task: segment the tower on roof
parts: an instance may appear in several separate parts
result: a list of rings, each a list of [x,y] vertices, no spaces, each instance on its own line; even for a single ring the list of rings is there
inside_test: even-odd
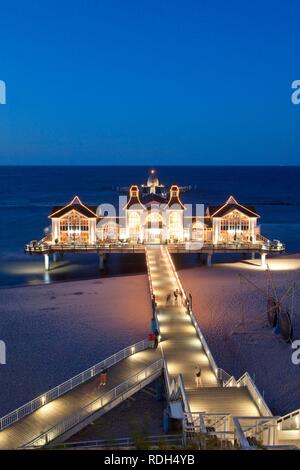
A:
[[[150,172],[147,182],[147,187],[150,188],[150,192],[152,188],[153,190],[154,193],[156,187],[160,185],[159,182],[158,178],[157,178],[155,169],[151,169]]]

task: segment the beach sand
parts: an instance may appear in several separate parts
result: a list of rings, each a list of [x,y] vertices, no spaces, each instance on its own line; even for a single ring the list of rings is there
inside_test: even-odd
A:
[[[300,407],[300,365],[292,365],[291,356],[293,351],[290,345],[286,344],[280,337],[276,336],[268,324],[266,312],[267,308],[266,299],[260,291],[246,281],[240,281],[240,273],[255,283],[263,290],[267,291],[268,281],[268,274],[258,266],[259,260],[252,261],[248,260],[244,262],[221,264],[216,264],[211,268],[205,266],[178,272],[186,292],[190,292],[193,297],[193,309],[210,347],[218,366],[239,378],[246,370],[254,377],[259,390],[265,394],[265,398],[272,411],[276,414],[284,414]],[[279,256],[269,260],[272,280],[280,297],[294,281],[299,290],[300,284],[300,255]],[[299,293],[294,298],[295,324],[295,339],[300,339],[300,310]],[[291,299],[285,304],[291,308]]]
[[[151,305],[147,275],[135,275],[94,280],[57,283],[48,285],[0,289],[0,339],[5,340],[7,351],[7,364],[0,366],[0,387],[1,391],[0,416],[12,410],[123,348],[147,337],[151,323]]]

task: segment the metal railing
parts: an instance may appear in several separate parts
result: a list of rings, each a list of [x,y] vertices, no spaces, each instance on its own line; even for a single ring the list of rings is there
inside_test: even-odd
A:
[[[165,363],[162,358],[141,371],[106,393],[102,396],[92,401],[77,412],[60,422],[48,430],[24,445],[25,448],[38,448],[46,445],[92,415],[102,409],[103,412],[107,411],[113,407],[113,403],[118,404],[122,402],[136,391],[142,388],[147,380],[160,375],[162,369]]]
[[[59,445],[59,449],[94,449],[92,448],[101,449],[105,449],[109,448],[118,449],[118,448],[135,449],[136,447],[135,443],[133,438],[129,437],[123,437],[125,438],[107,439],[98,440],[82,441],[77,441],[64,443]],[[141,437],[145,445],[151,447],[157,447],[169,445],[182,447],[182,434],[164,434],[163,435],[147,436]],[[55,446],[52,447],[55,449]]]
[[[55,243],[49,242],[49,234],[47,236],[35,243],[31,243],[25,244],[24,249],[26,252],[35,253],[74,251],[92,251],[94,252],[102,250],[106,252],[122,251],[134,253],[143,252],[148,243],[121,243],[117,242],[113,243],[98,242],[92,243],[79,242]],[[260,235],[260,239],[257,243],[237,242],[220,243],[216,244],[204,242],[201,248],[199,248],[199,242],[194,243],[191,241],[184,243],[161,243],[161,246],[167,246],[171,252],[209,252],[213,253],[222,251],[245,252],[261,251],[266,252],[281,252],[285,251],[285,244],[275,245],[271,241]]]
[[[29,244],[25,244],[24,248],[25,252],[34,253],[62,252],[67,251],[90,251],[95,252],[99,251],[110,252],[118,251],[119,252],[140,253],[144,251],[145,247],[143,244],[103,243],[86,243],[82,242],[56,243],[46,243],[44,239],[41,239],[38,243],[34,244],[30,243]]]
[[[164,375],[166,387],[167,389],[168,401],[175,401],[181,398],[183,405],[183,411],[190,414],[190,407],[189,402],[185,388],[183,378],[181,374],[176,378],[171,379],[168,369],[167,363],[164,359]],[[162,351],[163,354],[163,348]]]
[[[140,351],[147,349],[149,346],[149,340],[144,340],[125,348],[77,375],[39,396],[15,410],[0,418],[0,430],[5,429],[34,411],[40,408],[46,404],[70,391],[79,385],[89,380],[101,372],[101,370],[106,369],[114,365],[120,361]]]
[[[285,415],[281,417],[277,420],[277,429],[278,431],[285,430],[300,430],[300,409],[297,409],[292,412]]]
[[[147,271],[148,278],[150,293],[152,303],[154,301],[155,303],[155,297],[152,282],[151,274],[151,270],[148,252],[147,248],[146,247],[145,252],[146,259]],[[153,311],[155,319],[157,329],[159,334],[159,338],[161,339],[160,325],[159,326],[158,316],[158,312],[156,306],[154,306]]]
[[[268,416],[272,417],[273,415],[266,403],[263,397],[256,386],[254,382],[248,373],[249,372],[245,372],[236,382],[237,387],[241,386],[245,386],[248,390],[259,411],[262,416]]]

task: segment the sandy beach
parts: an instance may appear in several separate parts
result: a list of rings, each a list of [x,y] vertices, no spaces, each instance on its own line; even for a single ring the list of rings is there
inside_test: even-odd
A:
[[[239,273],[245,276],[267,292],[268,274],[259,267],[259,260],[242,262],[223,264],[215,264],[211,269],[205,266],[187,270],[177,271],[186,291],[192,293],[194,311],[218,365],[238,378],[247,370],[254,378],[261,392],[263,392],[268,403],[274,413],[284,414],[300,407],[300,365],[293,365],[291,361],[292,348],[274,334],[267,321],[266,308],[266,300],[261,292],[244,280],[240,280]],[[271,272],[271,278],[280,297],[294,281],[299,290],[300,284],[300,255],[279,256],[268,261]],[[300,339],[299,294],[294,296],[295,326],[295,339]],[[291,307],[290,302],[286,301],[287,306]]]
[[[0,412],[1,416],[96,363],[127,346],[145,338],[149,331],[151,319],[151,307],[147,275],[136,275],[85,281],[64,282],[47,285],[0,289],[0,338],[6,342],[7,352],[7,364],[0,367],[0,385],[1,391]]]

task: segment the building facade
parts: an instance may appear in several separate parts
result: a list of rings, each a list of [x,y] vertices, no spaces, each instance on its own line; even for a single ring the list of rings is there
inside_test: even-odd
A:
[[[160,183],[153,171],[144,185],[133,184],[130,188],[126,203],[115,212],[113,207],[111,212],[103,210],[103,206],[92,206],[84,204],[76,195],[67,206],[55,207],[49,216],[52,222],[51,231],[47,238],[47,242],[59,244],[76,244],[126,243],[133,244],[162,243],[179,244],[187,242],[207,243],[216,245],[220,244],[247,243],[256,244],[263,243],[258,223],[259,215],[253,207],[240,204],[233,196],[229,197],[225,203],[217,206],[209,206],[197,205],[194,215],[194,208],[184,204],[181,199],[181,190],[179,186],[174,184],[167,188]]]

